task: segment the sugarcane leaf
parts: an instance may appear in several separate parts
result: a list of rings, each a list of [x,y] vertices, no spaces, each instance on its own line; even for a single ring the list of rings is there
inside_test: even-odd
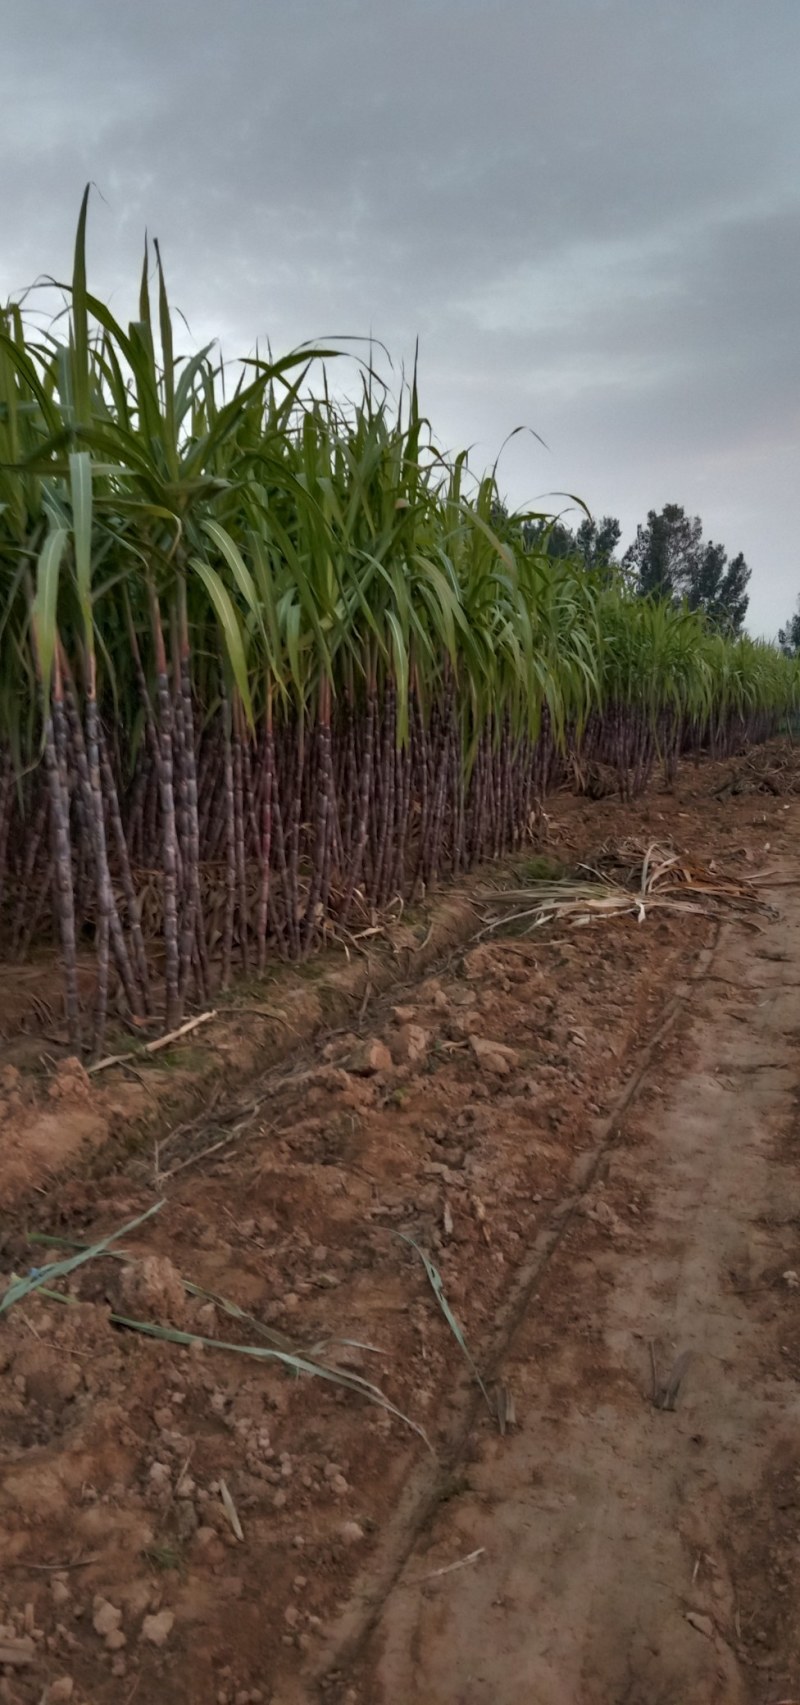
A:
[[[198,1345],[210,1349],[216,1349],[255,1360],[277,1362],[296,1374],[306,1374],[362,1396],[399,1420],[419,1436],[431,1451],[431,1446],[424,1429],[405,1414],[373,1383],[354,1373],[332,1368],[307,1356],[261,1345],[238,1344],[147,1321],[140,1321],[114,1313],[110,1317],[115,1324],[161,1341],[186,1346]]]
[[[69,462],[73,541],[77,587],[88,639],[91,637],[92,620],[91,613],[92,549],[92,464],[90,454],[85,450],[70,453]]]
[[[410,1236],[399,1231],[395,1234],[413,1249],[420,1258],[437,1301],[446,1321],[462,1352],[475,1378],[491,1414],[496,1413],[483,1380],[466,1343],[462,1330],[446,1298],[442,1277],[435,1265],[422,1247]]]
[[[214,346],[213,342],[209,342],[186,363],[180,375],[175,392],[175,424],[180,427],[191,405],[193,388],[196,378],[207,362],[208,355]]]
[[[86,227],[90,186],[86,185],[78,221],[75,246],[71,297],[73,341],[72,354],[72,395],[76,423],[88,424],[90,416],[91,381],[86,270]]]
[[[216,546],[230,568],[237,586],[248,607],[262,626],[263,622],[262,607],[254,579],[246,565],[239,549],[228,531],[217,522],[212,520],[207,520],[202,523],[204,532]]]
[[[24,1278],[12,1281],[0,1299],[0,1316],[7,1312],[10,1308],[46,1283],[51,1284],[55,1279],[65,1277],[87,1262],[102,1255],[121,1238],[135,1231],[166,1205],[162,1199],[137,1217],[99,1241],[73,1255],[42,1269],[35,1269]]]
[[[404,740],[407,732],[408,710],[409,662],[407,640],[403,633],[397,616],[394,611],[389,610],[385,613],[391,641],[391,652],[397,695],[399,737]]]
[[[48,534],[38,558],[33,619],[40,676],[45,705],[49,702],[49,696],[57,632],[57,612],[60,570],[69,536],[66,528],[54,526]]]
[[[252,726],[253,712],[248,677],[247,664],[241,626],[230,596],[219,575],[210,565],[194,556],[189,564],[205,586],[217,617],[228,659],[247,720]]]

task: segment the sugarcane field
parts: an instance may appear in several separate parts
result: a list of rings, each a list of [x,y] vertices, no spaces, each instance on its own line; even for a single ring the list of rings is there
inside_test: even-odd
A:
[[[549,549],[560,510],[507,508],[500,466],[475,476],[467,451],[444,451],[425,412],[423,371],[390,377],[380,348],[322,343],[225,365],[216,346],[192,348],[152,240],[127,306],[94,293],[86,256],[93,202],[85,192],[60,312],[46,322],[23,300],[0,311],[0,1147],[0,1705],[788,1705],[800,1698],[800,1124],[800,660],[788,648],[718,628],[685,601],[641,595],[629,574]]]

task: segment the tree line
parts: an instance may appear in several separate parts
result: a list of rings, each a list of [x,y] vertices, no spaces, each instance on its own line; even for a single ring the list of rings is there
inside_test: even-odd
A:
[[[540,545],[552,557],[576,560],[603,580],[621,576],[640,596],[660,598],[677,605],[684,603],[693,611],[703,611],[712,630],[734,636],[741,634],[749,602],[747,587],[752,573],[742,552],[729,559],[725,546],[704,537],[701,518],[688,515],[679,504],[666,504],[660,512],[650,509],[645,523],[638,525],[635,539],[620,557],[618,553],[622,530],[619,520],[609,515],[596,519],[587,514],[574,529],[560,519],[553,523],[531,522],[525,529],[527,543]],[[796,649],[800,649],[800,608],[791,628]]]

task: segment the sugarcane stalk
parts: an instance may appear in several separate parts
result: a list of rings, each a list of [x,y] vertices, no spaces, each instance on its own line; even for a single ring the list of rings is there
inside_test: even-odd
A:
[[[263,974],[266,964],[266,950],[269,913],[273,820],[274,745],[272,686],[271,681],[267,687],[264,740],[263,773],[261,804],[260,868],[261,874],[257,930],[257,959],[259,972]]]
[[[233,759],[235,864],[239,901],[239,932],[242,964],[245,974],[249,973],[250,966],[249,947],[249,926],[246,872],[242,738],[242,716],[238,699],[233,700]]]
[[[52,699],[52,713],[45,718],[45,761],[49,784],[54,863],[55,906],[58,923],[64,980],[67,1029],[70,1047],[78,1054],[81,1049],[81,1030],[77,964],[77,952],[69,816],[69,796],[65,764],[57,755],[56,723],[63,722],[63,686],[57,650],[53,666]]]
[[[175,800],[173,781],[173,729],[172,708],[161,614],[153,580],[148,582],[150,613],[155,653],[158,711],[159,788],[161,819],[161,851],[162,855],[165,968],[166,1026],[167,1030],[176,1029],[183,1019],[183,1004],[180,987],[180,953],[178,923],[178,851]]]
[[[222,988],[225,992],[230,986],[232,974],[232,950],[237,880],[235,796],[230,702],[223,686],[224,736],[224,787],[225,809],[226,887],[222,957]]]
[[[330,720],[331,706],[330,681],[323,674],[318,690],[317,724],[315,732],[317,753],[316,776],[316,817],[311,878],[302,929],[302,952],[307,954],[319,922],[326,857],[332,787],[330,768]]]

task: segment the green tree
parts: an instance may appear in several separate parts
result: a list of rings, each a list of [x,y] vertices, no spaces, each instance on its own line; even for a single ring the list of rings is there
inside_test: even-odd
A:
[[[587,569],[598,571],[605,576],[609,576],[615,565],[614,555],[621,536],[621,525],[615,517],[606,515],[598,521],[591,517],[585,517],[578,527],[575,537],[577,552]]]
[[[540,542],[545,553],[551,560],[574,561],[590,571],[597,571],[605,578],[609,577],[615,565],[614,553],[621,535],[621,525],[615,517],[605,516],[598,520],[586,515],[575,532],[560,519],[549,523],[529,524],[524,531],[525,544],[529,549]]]
[[[685,587],[689,608],[703,610],[710,624],[715,630],[737,635],[741,632],[749,601],[746,589],[751,572],[741,552],[729,562],[724,547],[709,541],[704,546]]]
[[[660,513],[649,511],[646,523],[637,527],[636,539],[624,554],[624,564],[635,572],[640,595],[679,601],[696,569],[701,550],[702,526],[699,518],[687,517],[682,506],[667,503]]]
[[[724,546],[703,539],[701,518],[687,516],[682,506],[668,503],[660,513],[650,510],[645,524],[638,527],[635,541],[624,554],[623,563],[635,576],[640,595],[665,599],[676,604],[685,600],[691,609],[703,611],[712,629],[736,635],[741,632],[749,601],[746,589],[751,572],[741,552],[729,562]]]
[[[785,656],[794,657],[800,655],[800,599],[799,597],[796,610],[789,619],[786,627],[779,630],[778,635],[778,645]]]

